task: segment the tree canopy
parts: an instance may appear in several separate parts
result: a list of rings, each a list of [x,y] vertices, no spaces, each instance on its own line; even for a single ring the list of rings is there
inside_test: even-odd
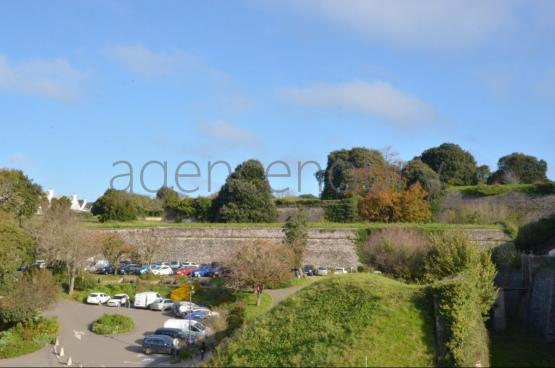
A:
[[[430,197],[434,197],[440,193],[442,188],[440,177],[431,167],[426,164],[419,158],[415,158],[407,163],[402,170],[402,177],[405,179],[406,183],[409,187],[414,184],[419,183],[423,189],[427,192]]]
[[[520,153],[513,153],[500,158],[498,165],[498,171],[493,174],[488,181],[490,184],[500,184],[519,183],[530,184],[547,181],[547,162],[539,159],[533,156]]]
[[[277,218],[277,210],[272,195],[270,185],[265,174],[263,165],[258,160],[249,160],[237,166],[234,172],[227,178],[226,182],[222,187],[213,202],[213,213],[216,221],[223,222],[240,222],[249,223],[274,222]]]
[[[113,221],[131,221],[146,215],[161,215],[162,211],[161,202],[151,198],[150,197],[113,189],[108,189],[101,197],[96,200],[91,211],[95,215],[99,216],[100,222]]]
[[[477,181],[477,166],[476,161],[472,154],[462,149],[459,145],[450,143],[445,143],[436,148],[431,148],[423,152],[420,158],[425,163],[432,168],[435,172],[439,174],[441,181],[450,185],[474,185]]]
[[[18,170],[0,169],[0,211],[11,213],[19,220],[31,217],[36,214],[41,202],[41,198],[43,194],[43,189],[26,176],[22,171]]]

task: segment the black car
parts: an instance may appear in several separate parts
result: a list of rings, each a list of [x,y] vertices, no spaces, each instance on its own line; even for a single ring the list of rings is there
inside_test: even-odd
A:
[[[175,339],[186,340],[188,339],[188,334],[182,330],[181,329],[173,328],[160,328],[155,331],[155,335],[163,335],[168,336]]]
[[[312,276],[316,275],[316,271],[314,266],[312,265],[305,265],[303,269],[303,271],[306,276]]]
[[[114,274],[115,270],[113,266],[109,265],[102,268],[96,270],[96,274],[103,274],[105,275]]]
[[[154,353],[157,354],[168,354],[172,355],[176,353],[177,349],[174,341],[175,339],[169,336],[165,335],[151,335],[144,338],[142,347],[144,354],[149,355]]]

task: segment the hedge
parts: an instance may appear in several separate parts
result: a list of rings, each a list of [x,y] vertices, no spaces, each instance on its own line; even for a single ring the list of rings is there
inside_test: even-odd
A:
[[[132,331],[134,328],[134,323],[132,319],[128,317],[121,315],[117,314],[113,315],[103,314],[101,318],[94,322],[91,328],[92,332],[101,335],[113,335],[120,334]]]
[[[358,200],[355,196],[350,198],[346,198],[338,201],[328,202],[324,208],[325,214],[325,218],[327,221],[341,223],[351,223],[359,221],[358,208]]]
[[[542,247],[550,240],[555,237],[555,216],[551,216],[549,217],[543,218],[536,222],[530,223],[523,226],[519,229],[518,234],[515,240],[515,244],[518,249],[522,251],[531,251],[535,253],[540,253],[543,251]]]
[[[433,290],[440,322],[442,326],[439,338],[439,346],[443,346],[444,350],[438,352],[439,366],[467,367],[474,366],[489,366],[489,338],[481,312],[479,296],[470,278],[460,275],[455,278],[443,281],[434,285]]]
[[[549,182],[545,183],[528,184],[486,185],[455,187],[449,189],[460,191],[463,195],[476,197],[493,196],[513,192],[518,192],[533,195],[546,195],[555,194],[555,183]]]

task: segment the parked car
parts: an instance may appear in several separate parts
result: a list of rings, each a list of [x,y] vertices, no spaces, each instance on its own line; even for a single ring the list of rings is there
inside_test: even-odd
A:
[[[178,340],[177,344],[180,345],[181,340],[182,341],[187,341],[188,339],[188,333],[180,329],[176,328],[160,328],[155,331],[154,335],[165,335]]]
[[[348,274],[348,272],[346,268],[342,267],[336,267],[334,271],[334,274]]]
[[[173,314],[177,317],[181,317],[186,313],[191,310],[200,308],[199,306],[194,303],[188,302],[179,302],[173,304],[172,309]]]
[[[127,305],[130,301],[129,296],[126,294],[118,294],[113,297],[107,302],[107,306],[114,307],[119,307]]]
[[[111,265],[107,265],[97,269],[95,273],[97,274],[101,274],[105,275],[114,274],[115,272],[115,270],[113,266]]]
[[[87,304],[94,304],[98,305],[106,303],[110,300],[110,296],[104,293],[96,292],[89,294],[86,301]]]
[[[168,265],[162,265],[153,267],[151,271],[153,275],[171,275],[174,273],[173,272],[172,268]]]
[[[144,293],[140,293],[136,294],[134,302],[134,307],[137,308],[148,308],[150,304],[151,304],[157,300],[161,299],[161,297],[159,293],[153,292],[142,292]]]
[[[178,269],[182,267],[182,265],[180,261],[171,261],[170,264],[169,264],[172,269],[172,270],[176,271]]]
[[[329,271],[327,267],[319,267],[317,271],[317,275],[320,276],[327,276],[329,273]]]
[[[307,276],[315,276],[316,274],[316,270],[314,266],[312,265],[305,265],[303,269],[304,274]]]
[[[218,315],[218,313],[210,310],[211,309],[205,308],[197,308],[189,311],[184,314],[183,315],[183,319],[189,319],[189,318],[193,320],[201,321],[209,317],[216,316]]]
[[[190,276],[194,273],[197,268],[196,267],[188,266],[182,266],[181,268],[177,269],[174,273],[179,276]]]
[[[164,311],[173,307],[174,302],[170,299],[162,299],[162,298],[156,300],[147,307],[152,310]]]
[[[168,354],[173,355],[179,347],[176,344],[176,339],[166,335],[148,335],[143,340],[142,349],[145,355],[149,355],[154,353],[161,354]]]
[[[189,261],[185,261],[187,262],[182,262],[181,265],[183,267],[190,267],[199,268],[199,265],[197,263]]]
[[[201,265],[198,269],[193,272],[192,276],[195,277],[213,277],[215,276],[215,272],[214,268],[209,265]]]
[[[192,335],[196,335],[196,339],[203,339],[206,335],[206,328],[203,324],[198,321],[194,320],[175,319],[171,319],[166,321],[163,327],[166,328],[174,328],[179,329],[187,333],[190,331]]]

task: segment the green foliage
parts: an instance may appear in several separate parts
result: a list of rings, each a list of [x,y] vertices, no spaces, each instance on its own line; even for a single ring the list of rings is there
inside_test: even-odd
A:
[[[91,331],[99,335],[114,335],[126,333],[132,331],[134,328],[134,323],[132,319],[126,316],[116,314],[112,315],[104,314],[99,319],[92,324]]]
[[[179,195],[174,189],[166,187],[163,187],[159,189],[159,190],[156,194],[156,198],[160,201],[161,201],[163,207],[165,208],[172,207],[176,206],[179,201],[180,201],[180,197]]]
[[[35,215],[39,207],[43,193],[42,188],[38,185],[32,182],[23,172],[18,170],[0,169],[0,212],[10,213],[19,220],[25,219]]]
[[[358,221],[359,219],[358,209],[359,205],[359,197],[350,197],[335,201],[329,201],[324,208],[325,214],[325,218],[327,221],[341,223],[352,223]]]
[[[302,264],[308,241],[307,219],[304,210],[300,209],[291,216],[288,217],[283,229],[285,236],[285,242],[292,250],[294,254],[294,266],[298,268],[302,268]]]
[[[381,152],[361,147],[356,147],[349,150],[344,149],[331,152],[328,157],[326,170],[317,174],[318,180],[323,184],[322,199],[340,199],[351,194],[357,190],[353,174],[353,169],[364,169],[371,170],[372,167],[385,167],[387,165]]]
[[[255,160],[249,160],[239,165],[235,170],[228,178],[213,202],[213,211],[216,221],[221,222],[237,222],[250,223],[273,222],[277,220],[277,210],[271,194],[271,188],[264,172],[264,168],[260,162]]]
[[[322,200],[316,196],[306,197],[310,195],[302,195],[297,197],[293,196],[286,197],[282,198],[279,198],[275,200],[276,205],[281,206],[319,206],[323,204]]]
[[[450,143],[445,143],[437,147],[428,149],[422,153],[421,160],[433,169],[439,175],[442,182],[451,185],[471,185],[476,184],[477,178],[477,168],[475,159],[469,152],[464,150],[458,145]]]
[[[115,220],[116,221],[128,221],[135,220],[139,217],[143,216],[145,212],[141,206],[135,195],[129,193],[125,191],[121,191],[110,189],[104,193],[104,195],[97,199],[92,208],[91,212],[95,215],[99,216],[100,221],[103,222]]]
[[[0,322],[3,323],[11,324],[26,320],[31,318],[42,312],[55,301],[58,293],[58,286],[55,279],[48,270],[31,270],[20,274],[17,279],[9,284],[9,289],[5,283],[0,300]]]
[[[227,344],[220,344],[208,366],[364,366],[366,362],[370,366],[434,366],[434,345],[433,318],[430,298],[424,288],[413,287],[372,274],[361,274],[331,277],[307,287],[283,302],[266,314],[244,325]]]
[[[193,200],[194,213],[194,217],[196,221],[201,222],[207,222],[212,221],[213,217],[212,208],[212,198],[199,196]]]
[[[547,182],[546,183],[526,184],[498,184],[488,185],[466,186],[449,188],[452,190],[458,190],[466,196],[480,197],[500,195],[502,194],[514,192],[524,193],[532,195],[548,195],[555,194],[555,183]]]
[[[50,319],[42,317],[36,317],[17,324],[9,329],[0,332],[0,359],[4,359],[11,358],[28,354],[43,348],[45,345],[54,343],[59,330],[58,324],[55,318]]]
[[[22,263],[31,264],[33,260],[35,242],[31,236],[23,229],[9,216],[0,214],[0,293],[4,287],[9,287],[13,279],[18,268]]]
[[[522,183],[529,184],[547,181],[547,162],[543,160],[539,160],[535,157],[521,153],[513,153],[499,159],[498,166],[498,170],[489,181],[489,183],[507,184],[516,183]]]
[[[434,292],[437,298],[438,310],[443,327],[442,341],[438,342],[446,349],[439,355],[440,366],[457,367],[484,366],[489,366],[489,337],[482,318],[482,312],[479,301],[479,293],[472,283],[471,279],[461,277],[438,283],[434,288]]]
[[[431,167],[426,164],[419,158],[415,158],[407,163],[402,170],[401,174],[408,186],[410,186],[418,182],[428,194],[430,198],[436,198],[441,192],[442,188],[442,184],[439,176]]]
[[[443,232],[433,233],[429,235],[430,243],[430,247],[426,257],[424,278],[429,282],[439,281],[445,278],[454,277],[458,275],[464,275],[476,289],[479,307],[483,316],[487,316],[492,304],[497,296],[497,291],[494,286],[494,280],[497,272],[491,258],[490,252],[480,248],[470,240],[467,234],[455,231]]]
[[[541,253],[546,243],[555,237],[555,216],[552,216],[543,218],[535,222],[524,225],[519,229],[515,244],[520,251],[531,251],[535,253]]]

